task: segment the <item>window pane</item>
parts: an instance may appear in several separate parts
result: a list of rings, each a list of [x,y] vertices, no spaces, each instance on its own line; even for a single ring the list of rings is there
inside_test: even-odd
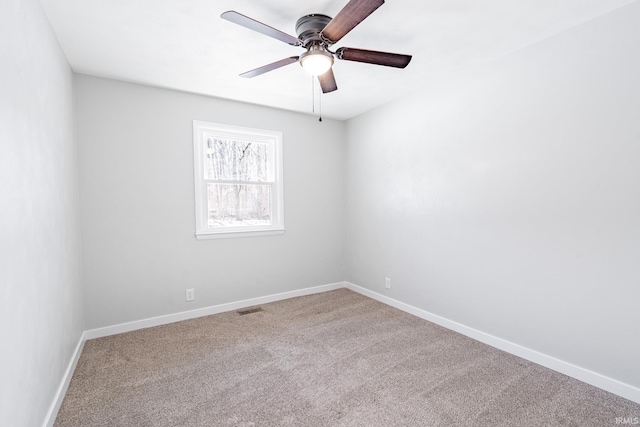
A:
[[[240,141],[220,138],[207,137],[205,141],[206,146],[205,169],[205,179],[216,180],[241,181],[255,181],[260,182],[273,181],[271,170],[272,144],[257,142]]]
[[[207,183],[208,209],[208,228],[271,225],[271,185],[245,184],[229,184]]]

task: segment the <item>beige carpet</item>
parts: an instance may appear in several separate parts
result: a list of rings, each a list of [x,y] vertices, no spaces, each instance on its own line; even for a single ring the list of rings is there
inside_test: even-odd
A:
[[[55,423],[56,427],[141,426],[495,426],[615,426],[617,417],[640,417],[640,405],[503,352],[350,291],[340,290],[262,305],[263,311],[242,316],[235,311],[93,340],[87,341]]]

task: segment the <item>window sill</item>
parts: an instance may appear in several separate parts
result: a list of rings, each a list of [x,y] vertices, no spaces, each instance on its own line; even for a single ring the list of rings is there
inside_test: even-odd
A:
[[[198,240],[217,239],[231,238],[250,237],[276,235],[285,234],[285,228],[278,228],[276,229],[258,230],[254,229],[250,230],[232,230],[209,232],[204,232],[196,233],[195,236]]]

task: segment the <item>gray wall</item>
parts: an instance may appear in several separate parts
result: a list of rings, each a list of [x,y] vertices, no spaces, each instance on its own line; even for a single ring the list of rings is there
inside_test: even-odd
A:
[[[619,380],[640,388],[638,313],[640,297],[640,111],[640,3],[636,3],[477,69],[427,85],[418,94],[347,122],[346,202],[347,280],[457,322]],[[384,290],[384,276],[392,278],[392,289]]]
[[[344,279],[343,220],[344,123],[326,119],[321,124],[315,117],[218,99],[79,75],[76,79],[78,135],[80,148],[85,294],[88,330],[110,325],[340,281]],[[209,240],[195,240],[192,123],[193,119],[279,131],[283,131],[285,192],[285,235]],[[195,288],[196,301],[185,303],[185,288]]]
[[[83,318],[80,258],[80,232],[77,167],[77,151],[74,136],[73,76],[38,2],[34,0],[0,1],[0,316],[0,426],[27,427],[42,425],[83,329]]]

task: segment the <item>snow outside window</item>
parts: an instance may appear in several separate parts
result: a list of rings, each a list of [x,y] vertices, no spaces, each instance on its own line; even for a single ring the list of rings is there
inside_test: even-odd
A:
[[[284,232],[282,165],[282,132],[256,129],[198,121],[193,121],[194,145],[195,196],[196,218],[196,235],[198,239],[279,234]]]

